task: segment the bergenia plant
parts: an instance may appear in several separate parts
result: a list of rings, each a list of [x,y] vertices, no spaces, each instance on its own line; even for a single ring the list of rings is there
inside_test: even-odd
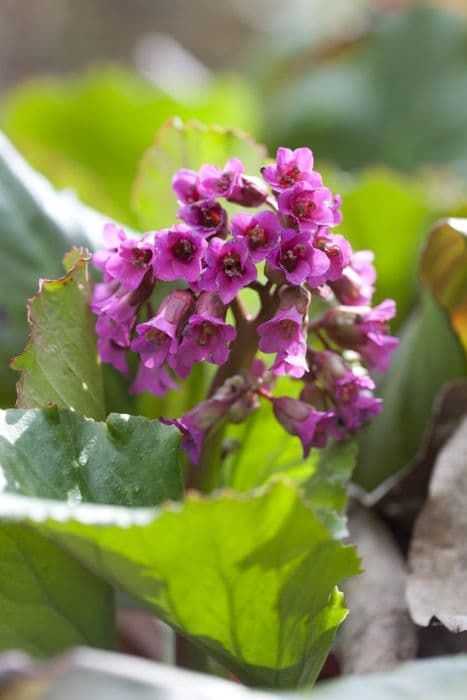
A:
[[[158,228],[138,237],[111,222],[103,227],[104,248],[93,253],[97,284],[89,278],[87,250],[74,248],[64,259],[66,274],[56,280],[42,280],[38,294],[29,302],[30,337],[24,352],[11,365],[20,372],[17,408],[0,412],[0,541],[7,596],[0,585],[0,649],[16,647],[49,657],[69,646],[115,647],[115,588],[174,629],[177,665],[206,670],[209,656],[245,684],[278,688],[303,686],[316,680],[347,612],[339,584],[360,571],[356,548],[340,540],[345,532],[346,485],[356,460],[355,432],[381,410],[381,399],[375,396],[374,372],[385,372],[397,342],[387,327],[396,310],[391,299],[372,305],[376,278],[371,251],[355,251],[337,228],[342,223],[341,199],[324,184],[308,148],[278,149],[276,160],[264,167],[263,149],[236,131],[170,121],[159,134],[155,149],[144,161],[135,192],[144,220]],[[101,363],[112,365],[126,380],[114,376],[104,391]],[[17,603],[16,581],[21,581],[29,615]],[[212,153],[215,164],[201,163],[200,153]],[[118,399],[124,413],[107,412]],[[180,168],[180,153],[195,169]],[[132,397],[119,393],[122,386],[129,387]]]
[[[283,429],[300,440],[305,458],[313,447],[324,448],[330,440],[342,440],[381,410],[381,400],[373,395],[375,386],[367,370],[386,370],[398,340],[389,334],[388,322],[395,314],[395,303],[390,300],[371,306],[376,276],[371,251],[353,251],[347,239],[333,230],[342,222],[341,198],[327,187],[314,167],[312,151],[307,148],[279,148],[275,162],[263,168],[261,173],[247,174],[241,161],[232,157],[222,169],[206,163],[197,171],[182,169],[173,174],[172,189],[179,205],[178,218],[170,228],[149,232],[140,239],[129,238],[118,226],[108,223],[103,232],[107,250],[94,253],[93,262],[104,277],[95,287],[91,308],[97,316],[98,347],[102,361],[112,364],[122,375],[129,376],[128,353],[137,354],[138,366],[130,392],[149,391],[159,396],[179,387],[199,361],[218,366],[205,399],[182,416],[163,416],[163,421],[176,425],[183,435],[182,445],[192,466],[190,484],[206,483],[199,471],[217,469],[213,462],[225,423],[245,420],[265,402],[271,402],[275,418]],[[256,313],[249,314],[244,292],[247,288],[257,293]],[[167,292],[156,310],[151,299],[157,285]]]

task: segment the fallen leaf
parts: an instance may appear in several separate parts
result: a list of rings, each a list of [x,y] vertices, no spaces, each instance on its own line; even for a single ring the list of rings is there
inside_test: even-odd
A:
[[[409,554],[409,576],[407,590],[407,599],[412,618],[417,625],[426,626],[437,620],[453,632],[467,631],[467,507],[467,416],[439,454],[432,477],[427,501],[416,522]]]

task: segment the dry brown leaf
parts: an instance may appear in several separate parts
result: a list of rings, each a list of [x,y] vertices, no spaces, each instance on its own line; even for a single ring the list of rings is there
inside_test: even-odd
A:
[[[344,673],[367,673],[391,668],[401,661],[414,658],[417,648],[416,628],[410,620],[405,599],[406,578],[407,574],[404,559],[391,535],[381,520],[365,508],[353,502],[349,516],[349,526],[350,540],[357,545],[358,554],[362,557],[363,574],[345,583],[343,587],[350,614],[342,627],[339,638]]]
[[[426,626],[436,619],[453,632],[467,631],[467,416],[439,454],[432,477],[427,501],[416,522],[409,555],[409,574],[407,590],[407,597],[410,613],[416,624]]]

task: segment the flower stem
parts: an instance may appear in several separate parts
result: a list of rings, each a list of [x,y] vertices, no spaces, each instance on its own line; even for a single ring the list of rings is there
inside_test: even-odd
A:
[[[224,365],[220,366],[211,384],[207,398],[211,397],[230,377],[249,370],[256,355],[259,341],[257,331],[259,325],[270,318],[274,313],[278,303],[277,295],[270,295],[265,287],[261,297],[261,307],[255,319],[248,320],[236,298],[232,303],[232,307],[237,323],[237,336],[231,347],[229,359]],[[186,488],[193,488],[205,493],[210,493],[216,487],[218,474],[221,464],[222,442],[225,430],[225,421],[208,436],[204,444],[199,465],[189,464],[186,473]]]

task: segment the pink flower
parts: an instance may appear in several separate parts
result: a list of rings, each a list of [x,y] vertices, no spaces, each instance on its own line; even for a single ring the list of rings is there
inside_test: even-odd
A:
[[[159,231],[155,236],[155,241],[158,253],[155,268],[155,273],[158,278],[165,281],[172,281],[183,278],[189,282],[197,281],[201,273],[201,263],[203,255],[207,247],[207,242],[197,233],[180,224],[171,229]]]
[[[228,201],[233,202],[244,207],[259,207],[266,201],[270,193],[268,189],[260,179],[253,176],[246,176],[242,174],[238,179],[237,182],[228,196]]]
[[[204,292],[200,296],[196,304],[195,313],[189,320],[183,334],[183,339],[174,360],[174,368],[177,374],[182,377],[188,376],[194,363],[206,360],[214,364],[222,365],[226,362],[230,353],[229,344],[236,338],[236,331],[232,325],[225,323],[224,318],[226,309],[216,293]]]
[[[172,181],[172,188],[177,197],[179,204],[184,205],[190,205],[202,198],[199,191],[199,177],[197,173],[192,170],[186,169],[179,169],[174,175]]]
[[[105,272],[112,278],[119,280],[126,289],[130,290],[134,290],[138,288],[142,282],[148,270],[150,270],[154,264],[155,253],[153,245],[147,240],[138,241],[130,239],[121,242],[117,251],[110,255],[105,265]]]
[[[307,347],[305,335],[303,329],[303,315],[293,306],[286,309],[279,310],[273,318],[259,326],[257,330],[260,337],[259,348],[262,352],[270,353],[274,352],[278,353],[276,360],[270,371],[277,375],[288,374],[297,378],[302,376],[307,369],[306,356]]]
[[[205,237],[221,233],[225,230],[227,222],[227,213],[217,201],[213,199],[202,200],[193,204],[184,206],[179,210],[178,215],[190,228]]]
[[[339,194],[335,194],[333,197],[332,207],[331,207],[334,217],[333,226],[339,226],[343,219],[342,210],[341,212],[342,199]]]
[[[329,261],[329,267],[323,274],[309,277],[307,281],[310,287],[317,287],[327,281],[339,279],[342,275],[344,269],[349,263],[352,252],[350,244],[342,235],[332,235],[327,227],[320,227],[314,238],[313,245],[326,255]]]
[[[334,399],[336,403],[336,410],[339,424],[345,427],[345,431],[354,431],[374,415],[380,413],[382,406],[382,399],[373,397],[372,392],[375,387],[374,383],[369,376],[357,376],[349,370],[344,376],[337,379],[334,386]]]
[[[324,187],[315,188],[309,182],[300,182],[292,188],[286,190],[280,194],[278,199],[279,211],[283,214],[291,216],[298,224],[300,229],[315,232],[319,225],[334,225],[333,198],[331,191]]]
[[[194,305],[192,293],[182,290],[177,290],[168,294],[160,306],[159,313],[148,321],[135,326],[138,337],[131,342],[131,349],[140,354],[143,364],[149,368],[159,367],[165,362],[169,355],[173,355],[177,350],[179,342],[178,337],[184,324]]]
[[[332,413],[319,411],[303,401],[286,396],[275,398],[272,399],[274,413],[276,418],[281,424],[287,432],[298,437],[302,443],[304,459],[308,456],[312,447],[315,443],[315,434],[318,433],[318,438],[321,442],[323,436],[317,430],[319,425],[323,420],[327,420],[332,417]]]
[[[274,362],[270,369],[271,373],[277,376],[289,376],[298,379],[302,377],[308,369],[308,365],[306,359],[306,346],[301,352],[294,354],[290,354],[284,351],[278,353]]]
[[[224,241],[215,237],[210,240],[205,256],[208,268],[202,275],[199,282],[199,289],[207,291],[217,291],[221,300],[224,304],[230,303],[241,289],[256,279],[257,274],[255,265],[249,260],[246,244],[240,239]]]
[[[123,375],[127,377],[129,376],[129,371],[127,361],[127,348],[120,346],[109,336],[98,337],[97,343],[99,356],[102,362],[111,364],[116,369]]]
[[[245,213],[236,214],[232,219],[231,225],[234,237],[243,239],[248,248],[251,260],[256,263],[264,260],[277,243],[280,235],[281,228],[281,224],[276,214],[268,211],[264,211],[252,216]]]
[[[184,415],[179,419],[161,419],[165,424],[174,425],[182,432],[182,448],[187,452],[189,460],[194,464],[199,464],[202,450],[205,440],[215,425],[220,423],[226,415],[229,408],[229,403],[213,398],[200,403],[193,409]]]
[[[98,251],[93,255],[93,263],[96,268],[104,272],[104,281],[108,282],[113,279],[117,280],[128,290],[134,290],[140,285],[146,273],[151,267],[155,251],[151,241],[147,238],[140,239],[128,238],[123,230],[111,223],[104,225],[103,234],[106,250]]]
[[[312,187],[316,188],[322,186],[322,179],[318,172],[313,171],[313,155],[311,150],[307,148],[298,148],[293,151],[290,149],[282,147],[277,149],[276,162],[274,165],[267,166],[262,169],[262,176],[274,191],[281,191],[292,187],[299,182],[308,182]]]
[[[135,380],[129,389],[129,393],[134,394],[145,392],[149,392],[159,396],[164,396],[169,389],[175,389],[178,387],[167,370],[165,366],[161,366],[149,368],[140,363]]]
[[[313,240],[308,232],[299,234],[293,229],[283,229],[280,246],[272,250],[268,257],[268,263],[272,268],[281,270],[289,284],[300,285],[309,278],[313,279],[326,273],[330,266],[330,262],[328,256],[320,250],[313,247]]]
[[[125,289],[117,279],[110,282],[99,283],[94,286],[91,306],[91,310],[98,315],[105,314],[114,321],[120,324],[130,324],[137,310],[136,306],[133,302],[134,297],[134,293]]]
[[[105,249],[99,250],[94,253],[92,257],[92,264],[98,269],[104,272],[104,280],[109,281],[111,275],[106,275],[105,268],[107,262],[112,253],[116,253],[123,241],[127,240],[127,237],[123,229],[118,228],[115,224],[109,222],[104,225],[102,234],[105,247]]]
[[[298,354],[306,343],[303,328],[303,316],[296,308],[292,307],[284,310],[279,310],[274,317],[260,325],[257,330],[259,337],[259,349],[264,352],[268,353],[284,351],[293,354]]]
[[[334,281],[331,286],[334,293],[340,302],[347,305],[366,305],[370,304],[375,290],[374,285],[376,278],[376,272],[373,264],[374,256],[371,251],[358,251],[352,255],[348,266],[343,271],[342,276]]]
[[[213,165],[202,165],[199,171],[199,190],[203,196],[208,198],[223,197],[229,197],[233,192],[239,180],[240,176],[244,172],[244,167],[240,160],[236,158],[230,158],[227,162],[223,170]]]
[[[340,306],[327,311],[323,319],[323,325],[331,339],[343,347],[357,351],[366,362],[370,368],[386,371],[389,365],[390,355],[398,345],[398,339],[389,335],[387,321],[395,316],[396,310],[394,300],[386,300],[372,309],[368,307],[354,307]]]

